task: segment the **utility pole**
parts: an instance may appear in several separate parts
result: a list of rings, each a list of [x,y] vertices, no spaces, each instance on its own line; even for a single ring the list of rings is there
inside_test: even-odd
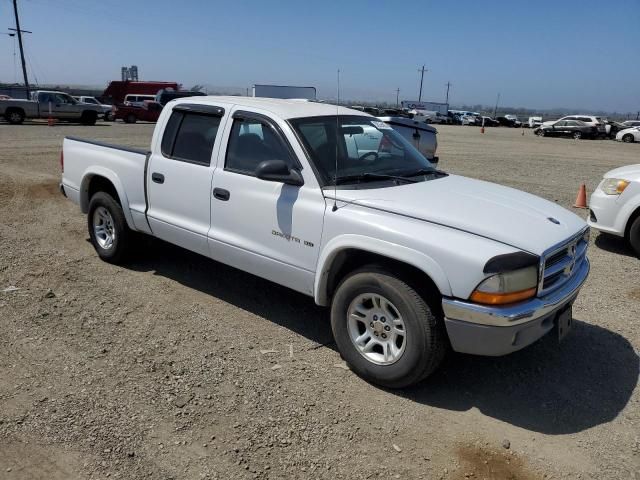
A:
[[[419,97],[418,102],[421,102],[422,91],[423,87],[423,83],[424,75],[425,71],[429,71],[425,69],[425,65],[423,65],[421,69],[417,71],[421,72],[421,76],[419,93]]]
[[[448,106],[449,100],[449,91],[451,84],[449,81],[446,84],[447,89],[446,92],[446,100],[445,102]]]
[[[398,87],[396,90],[396,107],[400,106],[399,105],[399,93],[400,89]]]
[[[496,102],[493,116],[495,120],[495,118],[497,114],[497,110],[500,97],[500,93],[498,93],[497,96]]]
[[[18,13],[17,0],[13,0],[16,28],[14,29],[8,29],[16,32],[18,36],[19,47],[20,51],[22,66],[23,73],[27,99],[30,97],[30,92],[26,66],[22,36],[22,32],[28,33],[32,33],[32,32],[20,29],[19,17]]]

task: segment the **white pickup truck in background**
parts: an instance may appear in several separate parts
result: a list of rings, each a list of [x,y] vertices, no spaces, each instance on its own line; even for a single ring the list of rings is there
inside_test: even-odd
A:
[[[289,100],[230,97],[198,97],[172,101],[162,110],[148,152],[73,138],[63,140],[61,191],[88,215],[89,236],[99,256],[108,262],[123,262],[129,254],[134,232],[146,233],[311,296],[317,304],[330,307],[332,329],[340,353],[353,370],[366,379],[388,387],[402,387],[417,382],[438,368],[446,350],[483,355],[503,355],[524,348],[554,329],[561,339],[572,326],[572,304],[589,272],[587,250],[589,229],[581,218],[553,203],[518,190],[437,171],[408,141],[383,122],[365,113],[331,105]]]

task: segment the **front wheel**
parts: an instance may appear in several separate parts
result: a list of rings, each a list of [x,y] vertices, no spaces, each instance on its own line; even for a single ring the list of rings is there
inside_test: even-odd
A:
[[[88,217],[88,228],[91,242],[101,259],[109,263],[119,264],[125,260],[130,248],[132,233],[127,225],[122,208],[116,200],[109,194],[105,192],[98,192],[90,199]]]
[[[540,137],[544,137],[545,135],[545,131],[543,129],[539,129],[536,131],[536,135]]]
[[[582,132],[578,131],[574,132],[573,135],[572,135],[574,139],[578,140],[582,138]]]
[[[628,240],[635,252],[640,258],[640,216],[637,216],[629,228],[628,236]]]
[[[128,114],[125,118],[125,123],[131,123],[129,124],[136,123],[137,119],[137,117],[133,114]]]
[[[622,141],[625,143],[633,143],[634,141],[635,140],[633,135],[631,134],[626,134],[622,137]]]
[[[430,375],[442,362],[448,344],[441,314],[435,303],[431,305],[407,283],[382,269],[371,267],[354,272],[342,281],[332,301],[331,316],[332,331],[340,353],[353,371],[366,380],[390,388],[402,388],[416,383]]]

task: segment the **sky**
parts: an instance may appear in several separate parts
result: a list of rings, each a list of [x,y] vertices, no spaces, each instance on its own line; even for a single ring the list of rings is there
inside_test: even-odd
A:
[[[446,83],[451,81],[450,104],[494,104],[499,93],[501,106],[547,109],[558,107],[625,112],[640,111],[640,0],[562,2],[557,0],[499,1],[307,0],[18,0],[21,27],[34,33],[24,35],[30,76],[42,83],[106,86],[108,81],[119,79],[121,66],[136,64],[142,80],[177,81],[187,88],[196,84],[243,89],[260,83],[315,86],[321,99],[335,99],[337,72],[340,68],[341,98],[355,100],[396,102],[396,88],[400,89],[400,99],[417,100],[421,65],[426,65],[422,100],[445,101]],[[0,34],[0,82],[22,81],[19,55],[14,56],[15,38]],[[12,0],[0,0],[0,32],[15,27]]]

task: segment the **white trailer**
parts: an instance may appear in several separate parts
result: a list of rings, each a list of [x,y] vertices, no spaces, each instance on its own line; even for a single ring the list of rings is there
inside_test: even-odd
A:
[[[299,99],[316,100],[316,87],[292,86],[270,85],[253,85],[253,97],[275,98],[284,99]]]
[[[403,100],[401,103],[403,108],[410,110],[414,110],[429,111],[438,112],[443,115],[447,115],[449,108],[449,103],[429,102],[421,102],[417,101]]]

